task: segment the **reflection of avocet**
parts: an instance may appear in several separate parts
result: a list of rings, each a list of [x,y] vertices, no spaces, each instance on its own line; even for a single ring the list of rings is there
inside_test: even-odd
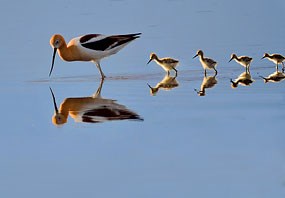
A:
[[[204,75],[204,77],[200,87],[200,88],[199,92],[197,89],[194,89],[200,97],[201,96],[205,96],[206,94],[206,89],[214,87],[217,83],[216,76],[217,75],[211,76]]]
[[[204,69],[204,75],[206,75],[206,69],[211,69],[215,70],[215,75],[217,75],[217,71],[215,67],[217,66],[217,62],[212,59],[205,57],[204,58],[204,54],[202,50],[198,50],[196,54],[193,58],[193,59],[198,56],[200,57],[200,62],[202,65]]]
[[[155,87],[151,87],[148,83],[148,87],[149,85],[151,95],[155,95],[159,90],[160,89],[166,90],[170,90],[174,88],[179,86],[179,84],[177,80],[176,81],[176,76],[173,77],[168,75],[167,73],[162,80],[158,83],[157,84]]]
[[[116,120],[143,120],[139,115],[128,109],[123,105],[116,103],[116,101],[112,99],[105,99],[101,97],[101,91],[103,83],[103,80],[101,80],[100,85],[97,91],[93,96],[89,97],[67,98],[63,101],[58,109],[56,104],[55,97],[51,89],[50,90],[52,94],[55,111],[55,113],[52,118],[52,122],[56,125],[66,124],[69,115],[77,122],[99,123],[100,122]]]
[[[279,71],[275,71],[275,72],[271,74],[267,77],[259,76],[262,78],[263,78],[265,83],[272,82],[279,82],[285,79],[285,74]]]
[[[239,56],[239,58],[236,54],[232,54],[231,57],[232,58],[228,61],[230,62],[234,59],[235,61],[241,65],[247,69],[245,70],[249,70],[250,64],[252,62],[252,58],[247,56]]]
[[[179,61],[169,57],[161,58],[162,59],[158,58],[158,57],[155,53],[151,53],[150,56],[150,60],[146,63],[148,64],[153,60],[164,69],[167,73],[169,75],[171,70],[174,70],[176,73],[177,76],[177,71],[175,67],[179,64]]]
[[[243,85],[244,86],[248,86],[254,82],[254,80],[253,80],[249,71],[246,71],[242,73],[234,80],[231,79],[231,84],[232,88],[237,88],[239,84]]]
[[[278,64],[282,63],[283,67],[282,70],[284,73],[284,65],[283,61],[285,60],[285,57],[279,54],[271,54],[271,55],[267,53],[265,53],[263,57],[262,58],[262,59],[267,58],[269,58],[267,59],[275,63],[276,65],[276,69],[278,72]]]
[[[56,34],[52,36],[50,40],[50,44],[54,49],[51,69],[49,75],[51,75],[53,69],[55,56],[58,49],[59,55],[63,60],[68,61],[91,61],[95,63],[101,74],[101,78],[105,78],[105,76],[101,69],[100,60],[105,57],[115,54],[133,40],[139,37],[140,33],[136,33],[138,34],[116,35],[109,36],[98,34],[90,34],[74,38],[67,45],[62,35]]]

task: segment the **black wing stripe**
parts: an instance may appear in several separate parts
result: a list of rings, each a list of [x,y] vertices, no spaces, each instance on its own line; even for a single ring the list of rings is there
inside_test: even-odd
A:
[[[113,36],[107,37],[101,40],[96,41],[88,43],[82,43],[81,41],[82,39],[83,37],[80,39],[80,43],[81,42],[83,47],[90,49],[99,51],[103,51],[109,48],[111,49],[121,45],[131,41],[139,37],[138,34],[134,34],[130,35],[123,35]],[[87,38],[83,39],[83,40],[87,40]],[[90,38],[89,39],[90,41]],[[111,45],[111,48],[110,47]]]
[[[80,43],[84,43],[95,37],[97,37],[101,35],[102,34],[89,34],[87,35],[86,35],[80,38]]]

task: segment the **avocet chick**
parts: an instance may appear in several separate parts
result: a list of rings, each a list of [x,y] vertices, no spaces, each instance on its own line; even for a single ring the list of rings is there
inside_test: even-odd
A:
[[[204,54],[202,50],[198,50],[196,55],[193,58],[193,59],[197,57],[198,55],[200,59],[200,61],[204,69],[204,73],[206,76],[206,69],[211,69],[215,70],[215,75],[217,75],[217,71],[215,67],[216,67],[217,63],[217,62],[212,59],[205,57],[204,58]]]
[[[283,67],[282,68],[283,73],[284,71],[284,65],[283,61],[285,60],[285,57],[279,54],[271,54],[271,55],[267,53],[265,53],[263,57],[262,58],[262,59],[266,58],[271,61],[275,63],[276,65],[276,69],[278,72],[278,64],[282,63]]]
[[[239,56],[239,58],[236,54],[232,54],[231,57],[232,58],[228,61],[231,62],[233,60],[234,60],[241,65],[247,69],[245,70],[249,70],[250,65],[253,59],[251,57],[245,56]]]
[[[151,53],[150,55],[150,59],[147,64],[148,64],[153,60],[164,69],[167,73],[169,75],[171,70],[174,70],[176,73],[177,76],[177,71],[175,67],[178,65],[179,61],[169,57],[161,58],[162,59],[158,58],[158,57],[155,53]]]

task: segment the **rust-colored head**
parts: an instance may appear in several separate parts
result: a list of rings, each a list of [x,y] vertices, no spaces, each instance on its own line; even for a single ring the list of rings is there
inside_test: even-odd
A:
[[[65,41],[62,35],[58,34],[54,34],[51,38],[50,41],[50,45],[54,48],[58,49],[62,47],[65,43]]]
[[[67,44],[66,43],[63,37],[64,36],[58,35],[60,34],[56,34],[52,36],[50,40],[50,44],[53,48],[54,49],[53,53],[52,64],[49,75],[50,76],[52,72],[54,66],[54,62],[57,49],[59,49],[63,46]]]

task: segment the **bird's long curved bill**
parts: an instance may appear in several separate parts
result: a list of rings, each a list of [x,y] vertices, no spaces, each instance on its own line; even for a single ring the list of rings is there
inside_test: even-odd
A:
[[[197,57],[198,55],[197,53],[193,58],[193,59]]]
[[[151,59],[146,63],[148,64],[153,60]]]
[[[265,57],[264,55],[261,59],[261,60],[265,58]]]
[[[232,58],[228,61],[230,62],[234,59]]]
[[[54,66],[54,62],[57,49],[58,48],[54,48],[52,60],[52,65],[50,71],[49,76],[49,78],[51,74]]]
[[[58,110],[55,98],[54,94],[51,88],[50,87],[50,91],[52,95],[53,101],[55,112],[57,115],[58,111]]]

